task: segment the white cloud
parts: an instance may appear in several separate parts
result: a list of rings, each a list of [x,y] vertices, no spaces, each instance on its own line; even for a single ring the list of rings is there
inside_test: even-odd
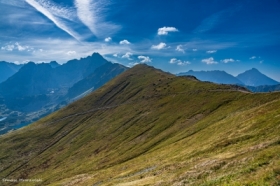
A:
[[[107,37],[107,39],[106,37],[104,41],[107,42],[109,42],[113,39],[111,37]]]
[[[190,65],[192,63],[188,61],[179,61],[177,64],[181,66],[188,65]]]
[[[5,46],[1,47],[1,50],[11,51],[15,50],[22,51],[26,51],[24,50],[30,51],[34,49],[32,48],[31,48],[28,46],[21,45],[17,42],[14,44],[9,44]]]
[[[76,51],[69,51],[68,50],[67,55],[75,55],[76,53]]]
[[[228,59],[221,60],[221,62],[226,63],[233,62],[237,61],[231,58],[230,58]]]
[[[43,5],[39,3],[41,2],[37,2],[34,0],[25,0],[28,4],[32,6],[38,11],[44,15],[49,19],[58,27],[70,35],[74,38],[79,41],[81,40],[81,36],[69,27],[62,21],[53,14],[51,12],[47,7],[41,6]]]
[[[48,10],[54,15],[58,17],[60,17],[71,21],[75,21],[76,16],[76,10],[73,8],[68,7],[64,6],[60,6],[59,4],[55,4],[54,2],[49,0],[50,1],[44,0],[37,0],[42,6]]]
[[[30,47],[28,46],[24,46],[20,45],[17,41],[15,44],[15,45],[19,51],[23,51],[28,49]]]
[[[253,60],[251,59],[256,59],[256,56],[253,56],[249,58],[249,59]]]
[[[196,49],[193,49],[194,52],[198,51],[198,49],[194,48]]]
[[[120,42],[121,45],[127,45],[131,43],[127,40],[123,40],[121,41]]]
[[[158,31],[158,35],[168,35],[169,32],[178,32],[179,30],[177,28],[173,27],[161,27],[163,28],[159,28]]]
[[[216,50],[210,50],[205,53],[212,54],[217,52],[217,50]]]
[[[164,49],[167,45],[164,43],[162,42],[157,45],[152,45],[152,47],[150,48],[158,50]]]
[[[124,58],[125,58],[129,60],[132,60],[131,57],[133,54],[129,52],[128,52],[121,57]]]
[[[116,53],[112,55],[115,57],[118,57],[118,54]]]
[[[3,4],[4,4],[17,7],[24,8],[25,8],[25,5],[23,1],[15,0],[0,0],[0,3]]]
[[[176,51],[178,51],[184,53],[185,53],[185,50],[181,47],[183,47],[183,45],[179,45],[176,47]]]
[[[218,64],[218,62],[214,61],[214,58],[213,57],[209,57],[211,58],[203,59],[202,62],[208,64],[206,65]]]
[[[138,62],[132,62],[128,64],[128,67],[132,67],[139,64]]]
[[[182,61],[178,59],[174,58],[173,58],[168,62],[171,64],[176,64],[182,66],[186,65],[190,65],[191,63],[188,61]]]
[[[169,63],[174,64],[178,61],[177,60],[176,58],[172,58]]]
[[[139,62],[143,63],[147,63],[152,61],[152,59],[150,57],[146,56],[138,56],[138,59],[142,59],[143,60]]]
[[[15,47],[14,45],[7,45],[0,48],[2,49],[0,50],[13,51]]]
[[[82,23],[88,27],[95,36],[100,37],[105,34],[111,33],[119,29],[119,26],[115,25],[116,24],[109,23],[104,21],[104,15],[101,15],[106,11],[106,6],[108,5],[108,1],[100,0],[99,1],[93,0],[75,0],[74,3],[77,10],[77,14],[78,18],[82,21]]]
[[[24,55],[20,52],[14,52],[18,50],[15,45],[13,51],[13,56],[9,50],[9,52],[5,50],[1,50],[1,47],[4,47],[5,45],[0,45],[0,52],[1,60],[8,61],[19,61],[20,63],[24,60],[27,59],[31,60],[35,62],[44,61],[51,61],[55,60],[59,63],[63,63],[69,60],[73,59],[73,56],[78,57],[85,57],[90,55],[94,52],[97,52],[105,56],[111,56],[114,54],[119,54],[119,59],[127,51],[134,53],[133,51],[127,50],[126,46],[122,45],[109,45],[105,48],[101,48],[105,41],[95,42],[79,42],[71,38],[65,39],[57,39],[47,38],[41,37],[43,38],[31,38],[24,42],[19,44],[30,46],[30,48],[24,51]],[[76,55],[67,55],[67,51],[76,51]],[[6,45],[14,45],[14,43],[7,43]],[[44,49],[44,51],[40,52],[40,48]],[[26,52],[31,48],[32,52]],[[112,59],[108,58],[113,61],[115,60],[112,56]]]

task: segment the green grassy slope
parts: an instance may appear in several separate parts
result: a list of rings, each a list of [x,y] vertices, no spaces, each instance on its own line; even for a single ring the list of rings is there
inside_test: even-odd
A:
[[[0,136],[0,178],[19,179],[42,179],[42,182],[16,182],[20,185],[149,185],[275,185],[280,184],[280,93],[254,94],[237,90],[230,86],[201,82],[184,77],[177,77],[144,65],[138,65],[117,77],[90,95],[57,112],[50,115],[33,124],[11,133]],[[2,182],[2,184],[11,185],[16,183]]]

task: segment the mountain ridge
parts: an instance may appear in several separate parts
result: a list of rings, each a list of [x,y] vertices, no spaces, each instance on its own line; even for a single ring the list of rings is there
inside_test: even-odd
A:
[[[0,123],[0,135],[19,126],[25,125],[68,104],[74,96],[78,96],[76,99],[86,95],[92,91],[88,91],[91,87],[85,86],[85,79],[90,79],[90,83],[97,88],[127,69],[127,68],[119,64],[114,65],[110,62],[106,60],[98,53],[93,53],[92,55],[78,60],[74,59],[69,62],[61,65],[54,61],[50,63],[43,63],[37,64],[33,62],[30,62],[24,65],[14,74],[5,81],[0,84],[0,117],[6,117],[8,118]],[[75,84],[80,82],[80,89],[75,88]],[[99,68],[104,65],[108,68]]]
[[[44,118],[39,121],[12,133],[0,136],[0,148],[6,150],[0,152],[0,159],[3,163],[0,178],[20,178],[25,179],[42,178],[40,185],[102,185],[181,185],[188,184],[192,185],[255,184],[276,184],[280,182],[277,164],[280,160],[278,154],[280,148],[279,144],[279,108],[280,104],[279,93],[261,94],[254,94],[242,92],[228,85],[219,85],[188,78],[175,76],[145,65],[137,65],[116,77],[91,94]]]

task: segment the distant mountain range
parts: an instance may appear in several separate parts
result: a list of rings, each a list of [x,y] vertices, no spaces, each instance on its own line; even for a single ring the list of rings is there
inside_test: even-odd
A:
[[[84,78],[85,78],[95,71],[96,68],[108,62],[100,55],[95,53],[91,56],[77,60],[72,60],[66,63],[55,68],[51,67],[56,63],[45,63],[37,64],[30,62],[22,67],[20,70],[7,80],[0,84],[0,94],[1,96],[14,98],[26,96],[31,96],[43,94],[54,93],[61,91],[61,89],[67,90],[77,82]]]
[[[208,81],[221,84],[236,84],[243,85],[244,83],[235,77],[229,74],[224,71],[215,70],[213,71],[196,71],[190,70],[190,71],[177,74],[180,76],[186,75],[190,75],[194,76],[198,79],[202,81]]]
[[[101,86],[119,74],[125,71],[128,68],[119,64],[114,64],[105,60],[99,53],[93,53],[92,55],[85,58],[71,60],[61,66],[55,61],[48,63],[37,64],[30,62],[22,66],[18,66],[3,62],[3,64],[10,66],[15,71],[11,71],[10,77],[0,84],[0,111],[0,119],[6,117],[8,118],[0,123],[0,135],[1,133],[1,126],[5,126],[7,127],[6,131],[11,128],[9,126],[13,126],[19,122],[24,122],[20,119],[17,118],[21,115],[31,115],[31,113],[37,113],[27,120],[37,119],[46,114],[54,111],[63,106],[68,104],[73,99],[80,98]],[[12,118],[10,113],[14,113]],[[8,113],[2,114],[8,111]]]
[[[248,87],[250,90],[255,91],[266,92],[267,89],[273,90],[273,88],[266,88],[262,89],[262,88],[258,86],[274,86],[280,84],[280,83],[274,80],[263,74],[253,67],[251,70],[248,70],[243,73],[240,74],[235,77],[234,76],[229,74],[224,71],[214,70],[216,71],[196,71],[190,70],[190,71],[177,74],[178,76],[191,75],[202,81],[208,81],[220,84],[234,84],[241,85],[245,87]],[[254,89],[250,87],[259,87],[258,89]]]

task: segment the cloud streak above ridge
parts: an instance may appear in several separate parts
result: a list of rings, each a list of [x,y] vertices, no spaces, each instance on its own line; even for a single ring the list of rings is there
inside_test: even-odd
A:
[[[74,3],[77,10],[77,15],[84,25],[86,25],[96,37],[102,37],[107,34],[112,34],[109,32],[113,32],[119,29],[119,26],[116,25],[111,23],[105,22],[102,13],[105,7],[108,3],[104,0],[96,0],[98,1],[90,0],[82,0],[84,1],[79,0],[75,0]]]
[[[62,21],[56,16],[50,12],[47,8],[43,7],[40,3],[33,0],[25,0],[27,3],[33,7],[38,11],[48,18],[50,20],[58,27],[62,30],[64,31],[74,38],[79,41],[82,39],[81,36],[69,27]]]

